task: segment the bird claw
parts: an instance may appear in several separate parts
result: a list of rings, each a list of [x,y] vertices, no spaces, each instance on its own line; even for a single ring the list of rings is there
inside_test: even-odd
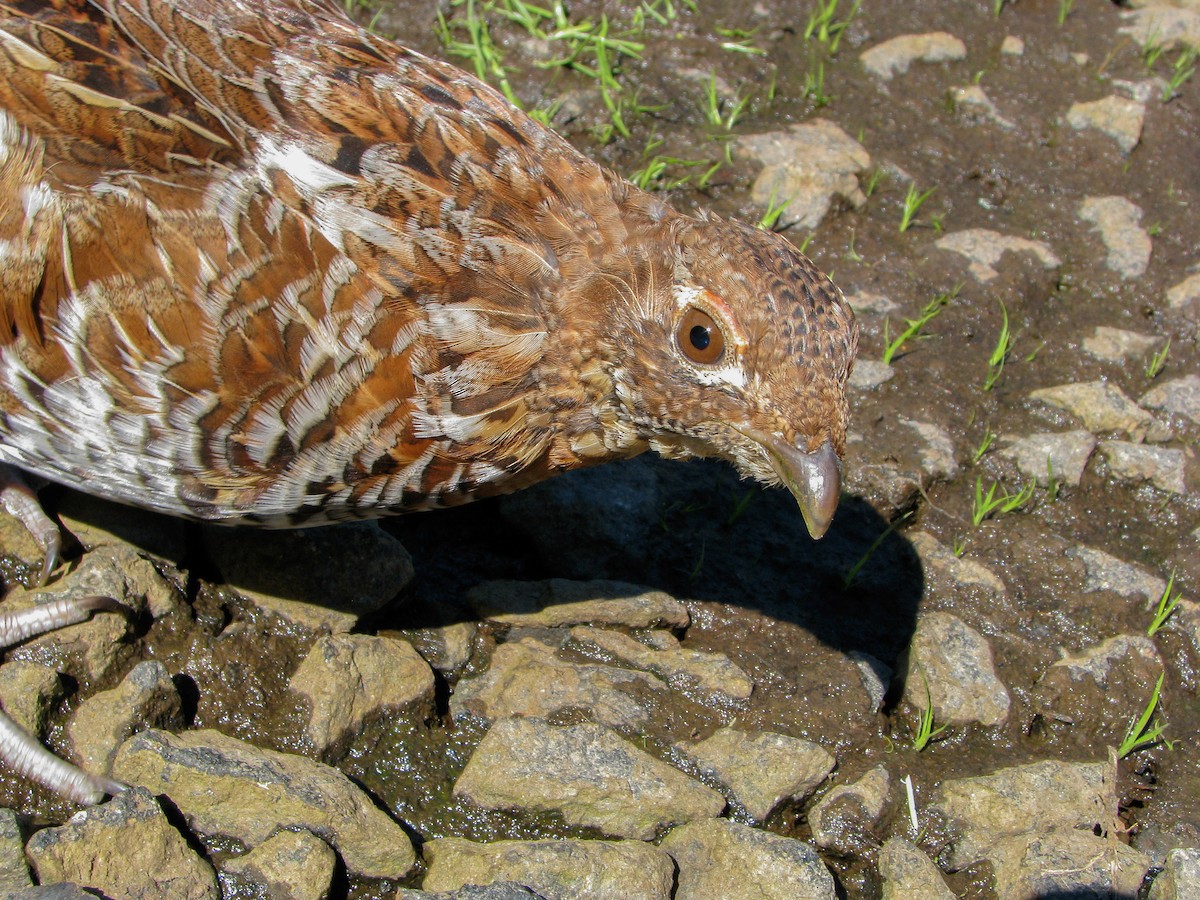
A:
[[[43,563],[38,584],[43,587],[61,560],[62,537],[59,527],[41,508],[36,493],[19,471],[9,466],[0,464],[0,505],[23,525],[42,549]]]
[[[46,585],[52,572],[56,569],[61,561],[61,554],[62,540],[60,530],[55,526],[53,532],[47,535],[48,539],[42,546],[43,552],[43,564],[40,574],[38,586],[41,587]]]
[[[0,709],[0,759],[16,772],[38,783],[62,797],[82,805],[93,805],[102,801],[105,796],[113,796],[127,789],[127,785],[110,778],[92,775],[56,756],[30,736],[6,714]]]
[[[0,709],[0,759],[15,771],[73,802],[89,805],[99,803],[106,795],[111,796],[126,789],[122,783],[106,777],[92,775],[57,757],[28,734]],[[87,596],[82,598],[62,597],[50,602],[15,612],[0,613],[0,649],[41,634],[84,621],[95,611],[119,612],[128,616],[132,610],[112,598],[100,596]]]

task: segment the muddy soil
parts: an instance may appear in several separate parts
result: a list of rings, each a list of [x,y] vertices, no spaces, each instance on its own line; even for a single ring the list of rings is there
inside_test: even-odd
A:
[[[1038,485],[1022,509],[972,521],[976,483],[1015,491],[1036,480],[1000,452],[1007,442],[1033,434],[1081,429],[1078,418],[1029,397],[1041,387],[1104,380],[1135,400],[1162,382],[1200,373],[1199,304],[1172,306],[1166,295],[1200,265],[1200,78],[1187,81],[1164,103],[1174,49],[1150,68],[1118,5],[1091,0],[1068,6],[1048,0],[1003,4],[941,0],[863,4],[832,47],[804,33],[813,4],[802,2],[722,3],[699,0],[665,23],[646,16],[639,56],[620,60],[623,134],[587,73],[549,62],[558,52],[494,11],[486,16],[514,93],[528,109],[541,109],[583,151],[631,177],[658,156],[673,159],[649,185],[677,204],[758,222],[766,210],[750,196],[761,165],[731,149],[737,136],[777,131],[818,117],[835,123],[870,153],[862,206],[836,205],[814,230],[785,229],[861,308],[861,360],[874,361],[935,296],[948,298],[941,312],[893,355],[891,380],[852,390],[853,423],[842,506],[828,536],[814,544],[788,494],[749,486],[723,465],[642,459],[562,478],[517,496],[385,523],[412,555],[417,577],[402,597],[363,626],[420,640],[422,627],[476,619],[461,599],[468,589],[490,579],[605,578],[652,586],[687,601],[693,618],[684,646],[725,654],[755,679],[755,695],[739,710],[671,697],[637,738],[660,756],[733,720],[742,731],[774,731],[818,742],[837,757],[837,780],[849,783],[880,763],[913,780],[917,809],[926,808],[940,782],[1041,759],[1103,760],[1150,697],[1154,680],[1116,679],[1049,703],[1042,682],[1050,664],[1115,635],[1145,635],[1151,615],[1142,599],[1091,587],[1077,548],[1097,549],[1173,584],[1188,599],[1200,589],[1200,486],[1196,479],[1198,421],[1155,413],[1170,432],[1155,445],[1183,451],[1185,474],[1181,491],[1119,476],[1096,449],[1077,484]],[[484,727],[444,715],[431,723],[375,726],[340,763],[421,840],[453,835],[476,839],[589,834],[542,815],[480,811],[449,794]],[[1175,846],[1200,846],[1200,637],[1179,614],[1153,638],[1165,672],[1159,715],[1167,737],[1121,761],[1122,819],[1132,845],[1158,855]],[[242,637],[222,651],[237,660],[237,682],[209,685],[196,675],[190,722],[279,749],[294,749],[296,713],[284,681],[306,638],[274,635],[218,579],[191,525],[183,564],[199,614],[189,628],[214,633],[238,623]],[[920,612],[947,610],[986,636],[1011,705],[1001,725],[951,725],[920,753],[911,747],[917,713],[893,682],[880,709],[862,705],[858,653],[901,672]],[[1108,267],[1106,245],[1078,212],[1084,198],[1122,196],[1138,206],[1153,248],[1146,271],[1126,278]],[[964,42],[965,59],[911,65],[887,82],[865,70],[859,53],[899,34],[945,31]],[[1140,140],[1129,153],[1100,130],[1070,127],[1068,107],[1148,84]],[[938,240],[971,228],[1044,243],[1059,261],[1048,268],[1032,253],[1007,253],[985,283]],[[358,18],[432,56],[448,56],[430,3],[358,3]],[[933,574],[910,537],[920,531],[1004,582],[1000,593]],[[848,897],[879,896],[870,852],[824,857]],[[1123,359],[1098,358],[1083,347],[1099,325],[1150,336],[1154,347]],[[139,651],[184,666],[195,635],[177,624],[141,636]],[[24,785],[6,785],[0,800],[44,821],[59,821],[67,810]],[[614,34],[636,21],[633,5],[580,2],[569,8],[573,22],[607,16]],[[806,808],[792,804],[772,813],[765,828],[808,840]],[[959,896],[991,897],[987,869],[967,868],[947,880]],[[955,87],[983,87],[1004,124],[954,101]],[[873,839],[909,833],[907,805],[896,801]],[[1002,372],[985,388],[1005,315],[1013,339]],[[903,233],[899,227],[908,186],[932,193]],[[913,423],[934,427],[949,440],[940,465],[929,464],[930,445]],[[931,819],[917,841],[935,859],[948,838]],[[501,632],[485,632],[466,673],[483,670]],[[352,880],[341,886],[354,896],[374,896],[382,887]],[[1163,371],[1147,375],[1150,356],[1170,339]],[[1024,40],[1023,54],[1001,53],[1008,36]],[[464,5],[442,9],[450,23],[465,17]],[[455,686],[439,681],[442,714]],[[711,85],[720,123],[705,116]]]

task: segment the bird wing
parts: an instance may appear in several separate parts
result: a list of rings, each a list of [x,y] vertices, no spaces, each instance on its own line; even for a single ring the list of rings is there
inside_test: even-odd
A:
[[[376,40],[319,3],[102,2],[58,3],[0,2],[0,199],[0,241],[6,256],[0,283],[0,441],[10,463],[123,500],[209,518],[247,517],[277,523],[423,505],[476,482],[497,481],[539,457],[545,441],[523,439],[524,399],[546,330],[534,283],[553,280],[553,266],[536,240],[505,222],[537,186],[501,145],[528,145],[518,128],[501,122],[504,102],[485,89],[464,88],[454,69]],[[469,469],[488,447],[493,459]]]

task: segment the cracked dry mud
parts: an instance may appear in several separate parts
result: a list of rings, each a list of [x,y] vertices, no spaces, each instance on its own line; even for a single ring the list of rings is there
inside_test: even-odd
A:
[[[827,538],[814,545],[787,493],[754,489],[721,465],[642,459],[579,473],[494,502],[371,525],[281,535],[204,530],[48,488],[43,498],[81,545],[57,590],[102,590],[140,609],[130,628],[105,617],[7,652],[0,674],[3,705],[63,753],[79,747],[140,789],[62,828],[73,809],[6,774],[1,784],[0,889],[69,881],[116,896],[139,891],[144,869],[187,896],[407,896],[496,882],[492,896],[597,897],[839,896],[878,897],[1193,896],[1200,862],[1200,604],[1200,223],[1200,80],[1168,83],[1200,36],[1197,6],[1040,1],[865,3],[831,46],[804,33],[814,3],[687,4],[572,4],[571,22],[606,20],[617,36],[643,15],[640,58],[624,57],[617,79],[628,136],[617,130],[593,78],[557,64],[564,47],[481,4],[516,94],[587,152],[630,176],[659,159],[672,202],[756,221],[767,212],[847,292],[863,326],[843,505]],[[419,50],[445,55],[428,3],[354,3],[356,15]],[[20,604],[40,560],[25,533],[0,520],[8,604]],[[1142,712],[1160,675],[1162,740],[1115,759],[1130,720]],[[974,521],[975,496],[1030,494],[1019,508]],[[1171,574],[1181,602],[1154,636],[1146,632]],[[887,346],[938,297],[937,313],[884,363]],[[909,187],[928,196],[908,231],[898,230]],[[443,6],[455,40],[465,40],[466,4]],[[925,707],[939,731],[920,752],[912,744]],[[988,366],[1006,319],[1012,343],[1001,371]],[[704,116],[710,85],[721,123]]]

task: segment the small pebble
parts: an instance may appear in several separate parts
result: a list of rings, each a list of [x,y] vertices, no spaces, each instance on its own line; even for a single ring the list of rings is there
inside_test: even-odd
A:
[[[1105,265],[1125,279],[1135,278],[1144,274],[1149,264],[1152,250],[1152,243],[1149,233],[1139,225],[1143,214],[1140,207],[1123,197],[1088,197],[1078,206],[1078,215],[1080,219],[1092,225],[1094,230],[1098,231],[1107,250]]]
[[[1123,153],[1128,155],[1140,141],[1145,115],[1145,106],[1137,101],[1114,95],[1094,101],[1073,104],[1067,114],[1067,122],[1074,130],[1094,129],[1114,139]]]
[[[889,81],[897,75],[906,73],[913,62],[931,63],[966,59],[966,45],[958,38],[945,32],[935,33],[902,35],[885,41],[870,48],[860,54],[860,61],[867,71],[885,81]]]

